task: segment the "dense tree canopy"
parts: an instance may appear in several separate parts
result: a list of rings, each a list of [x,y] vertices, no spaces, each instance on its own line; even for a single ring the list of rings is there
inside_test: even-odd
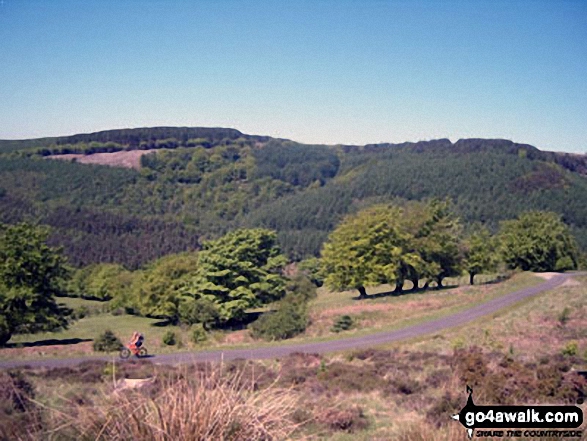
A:
[[[0,345],[5,345],[14,332],[33,332],[57,329],[66,325],[66,311],[56,303],[54,296],[63,292],[63,280],[68,276],[64,266],[64,261],[59,250],[49,247],[46,242],[49,233],[47,229],[24,224],[18,224],[13,226],[0,224]]]
[[[180,290],[189,279],[197,274],[198,266],[198,253],[182,253],[175,255],[170,255],[159,259],[141,271],[136,272],[129,299],[125,299],[127,305],[144,315],[168,317],[172,322],[178,322],[180,315]]]
[[[188,305],[183,307],[185,311],[194,311],[189,303],[205,300],[216,308],[219,321],[241,318],[246,310],[278,299],[285,294],[285,280],[281,273],[286,260],[277,246],[275,232],[262,229],[242,229],[233,231],[222,237],[204,244],[204,248],[199,254],[197,275],[187,281],[183,291],[182,302]]]
[[[519,268],[526,271],[563,271],[577,268],[578,260],[578,250],[575,241],[568,228],[556,213],[532,211],[522,214],[516,219],[503,222],[500,234],[503,255],[506,263],[510,268]]]
[[[366,296],[365,287],[386,283],[395,284],[397,292],[401,292],[406,280],[411,280],[417,290],[420,279],[434,280],[440,288],[443,278],[460,274],[460,258],[458,244],[458,221],[451,215],[446,202],[432,201],[427,204],[411,204],[401,207],[382,205],[372,207],[345,218],[329,237],[322,250],[322,266],[325,276],[325,283],[330,287],[336,289],[358,289],[361,298]]]
[[[366,287],[374,286],[394,280],[400,265],[400,260],[403,256],[403,251],[401,247],[406,238],[402,234],[398,221],[399,211],[387,206],[376,206],[345,218],[331,234],[322,251],[322,265],[325,276],[325,284],[334,289],[358,289],[361,298],[366,296]]]

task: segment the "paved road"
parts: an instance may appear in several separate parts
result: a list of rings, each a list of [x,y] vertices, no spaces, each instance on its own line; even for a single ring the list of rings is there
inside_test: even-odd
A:
[[[555,288],[563,284],[566,280],[574,275],[585,275],[586,273],[558,274],[541,284],[533,287],[525,288],[491,300],[487,302],[454,314],[434,320],[393,331],[383,332],[362,336],[322,342],[293,344],[278,346],[257,348],[169,354],[158,355],[150,358],[152,362],[160,364],[176,364],[193,362],[241,359],[269,359],[283,357],[295,352],[320,353],[354,349],[419,337],[464,324],[491,314],[508,307],[524,299]],[[83,358],[51,359],[28,361],[0,361],[0,368],[11,368],[20,366],[41,367],[56,367],[71,366],[89,360],[111,360],[113,357],[87,357]]]

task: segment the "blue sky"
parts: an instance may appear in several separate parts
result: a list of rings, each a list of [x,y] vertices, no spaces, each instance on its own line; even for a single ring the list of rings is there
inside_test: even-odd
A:
[[[505,138],[534,145],[545,150],[587,152],[587,2],[491,1],[306,1],[174,1],[136,0],[118,1],[0,0],[0,139],[10,139],[63,135],[117,128],[165,125],[233,127],[246,133],[276,136],[312,143],[342,143],[403,142],[447,137],[454,141],[464,137]]]

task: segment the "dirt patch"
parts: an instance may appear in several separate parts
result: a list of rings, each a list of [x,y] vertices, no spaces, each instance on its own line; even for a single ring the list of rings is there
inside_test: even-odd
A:
[[[153,384],[155,377],[144,379],[122,379],[117,382],[115,387],[115,391],[118,391],[128,389],[137,389],[147,385]]]
[[[580,283],[576,280],[573,278],[569,278],[564,282],[562,286],[580,286]]]
[[[244,329],[244,330],[235,331],[228,334],[224,337],[223,342],[225,344],[235,344],[244,343],[252,341],[248,330]]]
[[[558,273],[552,272],[546,272],[542,273],[532,273],[535,275],[544,279],[549,280],[558,275]]]
[[[53,155],[46,157],[49,159],[64,160],[73,162],[77,162],[85,164],[92,164],[105,165],[114,167],[118,167],[140,169],[140,159],[143,155],[148,154],[153,152],[153,150],[132,150],[130,151],[123,151],[108,153],[96,153],[88,155],[78,154]]]

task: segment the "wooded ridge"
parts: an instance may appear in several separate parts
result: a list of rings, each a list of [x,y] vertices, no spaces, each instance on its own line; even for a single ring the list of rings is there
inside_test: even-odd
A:
[[[396,144],[340,145],[309,145],[272,137],[247,135],[233,129],[213,128],[158,127],[116,130],[62,137],[12,141],[0,140],[0,222],[12,223],[27,220],[52,226],[50,243],[63,246],[70,262],[79,267],[94,262],[116,262],[133,269],[164,255],[198,248],[203,240],[213,238],[239,227],[262,227],[277,230],[280,247],[292,260],[316,255],[327,236],[345,215],[378,203],[449,198],[465,227],[479,221],[495,232],[501,222],[529,210],[556,211],[570,227],[582,249],[587,249],[587,155],[541,151],[533,146],[500,139],[463,139],[453,143],[447,139]],[[45,160],[46,156],[71,153],[88,154],[138,149],[153,151],[142,156],[139,170]]]

